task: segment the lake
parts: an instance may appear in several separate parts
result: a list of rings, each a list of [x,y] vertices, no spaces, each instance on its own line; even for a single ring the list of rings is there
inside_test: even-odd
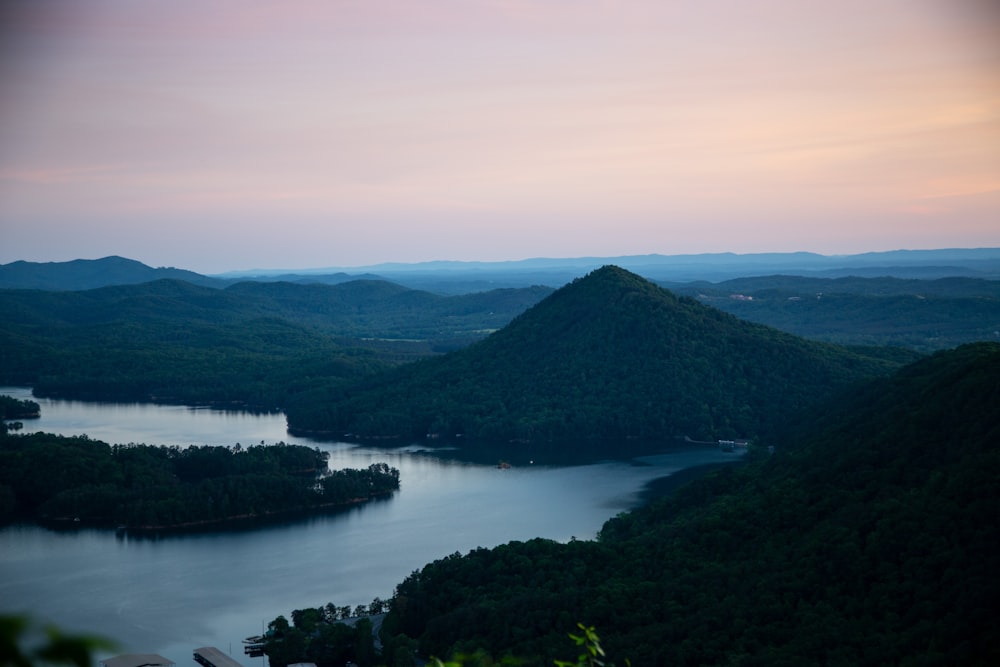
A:
[[[538,537],[556,540],[593,539],[607,518],[638,506],[646,484],[691,466],[735,460],[735,455],[711,447],[666,449],[631,458],[576,463],[523,449],[508,455],[512,468],[499,470],[497,460],[463,460],[457,452],[418,445],[390,449],[288,436],[283,414],[257,414],[175,406],[33,399],[41,405],[41,419],[24,421],[24,431],[88,436],[105,442],[180,445],[272,444],[280,441],[318,447],[330,454],[330,468],[359,468],[381,460],[401,471],[401,489],[389,498],[330,514],[247,529],[141,537],[94,529],[54,531],[31,525],[16,525],[0,529],[0,613],[27,613],[40,622],[53,622],[68,632],[94,633],[114,639],[123,652],[159,653],[182,667],[194,667],[193,649],[213,645],[246,665],[264,661],[243,656],[241,639],[257,634],[275,617],[305,607],[366,604],[376,597],[389,599],[397,583],[427,563],[453,553]],[[31,399],[27,388],[0,387],[0,393]]]

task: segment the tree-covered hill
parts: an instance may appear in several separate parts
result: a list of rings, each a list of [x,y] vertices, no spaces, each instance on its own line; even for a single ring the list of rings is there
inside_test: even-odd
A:
[[[399,471],[382,462],[364,469],[328,470],[328,453],[300,445],[208,446],[174,447],[139,445],[111,445],[82,436],[67,437],[43,433],[8,435],[0,429],[0,524],[16,519],[82,525],[126,526],[133,529],[177,529],[296,513],[317,512],[359,503],[394,492],[399,486]]]
[[[658,439],[688,435],[697,438],[767,436],[791,413],[861,379],[887,372],[899,362],[806,340],[759,325],[748,323],[687,298],[682,298],[620,268],[608,266],[563,287],[489,337],[462,350],[395,369],[346,387],[300,393],[286,411],[292,429],[349,433],[361,437],[422,437],[428,433],[450,437],[460,434],[469,440]]]
[[[597,628],[610,657],[620,665],[627,657],[636,665],[1000,665],[1000,635],[996,630],[1000,583],[1000,409],[1000,344],[974,344],[934,355],[805,414],[781,434],[775,453],[690,483],[671,496],[607,522],[596,542],[554,543],[543,539],[457,554],[426,566],[398,585],[382,636],[390,650],[419,643],[421,653],[442,656],[481,649],[495,656],[518,655],[529,665],[552,664],[552,658],[571,658],[564,639],[578,621]]]
[[[378,280],[356,280],[335,285],[250,282],[239,283],[226,289],[225,293],[246,299],[273,315],[312,325],[345,336],[435,340],[464,339],[465,343],[482,337],[483,333],[504,326],[514,317],[552,292],[550,288],[538,286],[514,289],[501,289],[447,297]]]
[[[332,335],[271,315],[250,301],[219,290],[166,279],[141,285],[127,285],[80,291],[0,290],[0,308],[7,315],[0,323],[0,382],[32,385],[38,395],[110,400],[153,400],[190,403],[233,403],[270,408],[280,406],[289,392],[308,385],[320,374],[324,383],[359,376],[380,365],[373,355],[340,345]]]
[[[34,262],[18,261],[0,266],[0,288],[56,290],[86,290],[111,285],[135,284],[164,279],[181,280],[195,284],[218,287],[224,285],[223,281],[186,270],[169,267],[152,268],[137,261],[117,256],[111,256],[94,260],[79,259],[66,262]]]
[[[851,276],[836,278],[826,278],[791,275],[765,275],[732,279],[714,283],[703,281],[684,283],[664,283],[664,286],[684,294],[696,292],[725,296],[737,293],[747,294],[776,293],[792,296],[813,296],[832,293],[865,296],[930,296],[964,298],[975,297],[1000,298],[1000,280],[995,280],[957,276],[932,279],[908,279],[888,276],[878,277]]]
[[[731,280],[720,283],[695,283],[669,286],[679,293],[694,296],[703,302],[747,320],[757,322],[812,339],[842,344],[893,345],[928,352],[977,341],[1000,341],[1000,281],[957,277],[928,280],[847,277],[835,279],[809,278],[794,276],[767,276]]]
[[[289,395],[316,385],[352,380],[373,370],[467,344],[500,326],[551,291],[546,288],[502,290],[458,297],[442,297],[375,280],[335,285],[295,285],[288,283],[246,283],[219,290],[174,280],[161,280],[138,285],[119,285],[81,291],[0,290],[0,383],[33,385],[38,395],[111,400],[152,400],[193,403],[239,403],[268,408],[283,407]]]
[[[0,290],[0,306],[13,327],[38,327],[37,333],[45,334],[44,327],[77,326],[124,322],[197,322],[229,325],[260,317],[279,318],[329,334],[345,337],[367,337],[440,339],[460,337],[481,337],[481,331],[497,329],[553,291],[544,287],[495,290],[450,297],[409,289],[386,281],[359,280],[332,285],[261,282],[238,283],[224,289],[214,289],[177,280],[158,280],[138,285],[118,285],[79,291]]]

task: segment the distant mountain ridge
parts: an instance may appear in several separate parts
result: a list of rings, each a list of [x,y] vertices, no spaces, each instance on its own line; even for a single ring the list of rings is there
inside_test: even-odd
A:
[[[485,289],[498,286],[513,287],[528,284],[541,284],[557,287],[602,266],[609,265],[619,266],[651,280],[686,282],[700,280],[718,281],[741,277],[780,274],[822,277],[861,276],[891,276],[903,278],[933,278],[960,276],[1000,279],[1000,248],[951,248],[928,250],[900,250],[844,255],[824,255],[810,252],[760,253],[738,254],[733,252],[671,255],[655,254],[620,256],[564,258],[535,258],[511,261],[435,261],[415,263],[387,263],[350,268],[340,267],[295,271],[301,275],[365,271],[415,288],[451,292],[457,289]],[[246,271],[223,274],[219,278],[266,276],[269,271]]]
[[[394,274],[393,280],[373,274],[279,275],[244,279],[211,277],[173,268],[152,268],[125,258],[110,257],[104,259],[42,264],[19,262],[0,267],[0,291],[39,290],[52,294],[8,295],[14,301],[29,299],[28,319],[47,311],[55,293],[78,294],[104,289],[147,286],[147,292],[133,297],[139,301],[117,303],[114,308],[135,307],[140,318],[149,314],[148,305],[166,304],[164,290],[181,290],[181,283],[215,292],[228,292],[230,307],[239,309],[232,297],[257,302],[270,314],[303,324],[337,328],[340,335],[357,335],[372,338],[435,340],[434,350],[452,349],[499,327],[556,288],[586,273],[576,269],[540,269],[532,273],[513,271],[503,276],[455,272]],[[800,336],[836,344],[893,345],[926,352],[975,341],[1000,339],[1000,280],[955,276],[943,278],[844,277],[838,278],[784,274],[750,275],[723,281],[682,282],[645,277],[681,295],[692,296],[723,311]],[[114,292],[80,296],[95,317]],[[980,258],[991,250],[953,252]],[[167,281],[179,283],[171,287],[155,284]],[[183,319],[192,314],[182,311],[174,314]],[[443,340],[460,330],[459,339]]]
[[[375,273],[446,271],[523,270],[599,267],[610,263],[631,270],[635,267],[677,266],[713,266],[726,264],[744,266],[791,267],[807,270],[823,270],[836,267],[923,266],[966,265],[970,263],[980,263],[995,269],[1000,267],[1000,248],[948,248],[944,249],[895,250],[842,255],[826,255],[810,252],[735,253],[731,252],[666,255],[655,253],[642,255],[577,257],[573,258],[534,258],[506,261],[455,261],[441,260],[411,263],[385,263],[355,267],[334,267],[303,270],[255,270],[226,272],[218,276],[223,277],[265,275],[281,273],[306,275],[319,273],[369,271]]]
[[[138,261],[116,256],[110,256],[96,260],[80,259],[64,262],[52,262],[42,263],[19,261],[0,266],[0,288],[56,290],[83,290],[114,285],[138,284],[163,279],[181,280],[194,284],[215,287],[225,286],[225,282],[190,271],[170,267],[152,268]]]
[[[546,258],[493,262],[434,261],[407,264],[391,263],[366,266],[287,270],[258,269],[207,275],[170,267],[152,268],[137,261],[115,256],[100,259],[45,263],[18,261],[0,266],[0,288],[79,290],[118,284],[135,284],[160,279],[177,279],[216,288],[247,280],[334,284],[360,279],[384,279],[413,288],[448,294],[455,294],[499,288],[539,285],[559,287],[604,265],[616,265],[655,281],[688,282],[702,280],[715,282],[742,277],[780,274],[831,278],[847,276],[887,276],[928,279],[955,276],[1000,279],[1000,248],[901,250],[845,255],[823,255],[807,252],[737,254],[717,253],[674,255],[649,254],[612,257]]]
[[[445,356],[419,361],[349,387],[299,397],[287,410],[290,428],[378,438],[466,437],[471,440],[657,439],[688,435],[701,438],[756,436],[773,430],[786,414],[865,377],[890,371],[897,362],[859,355],[844,348],[813,342],[741,320],[688,298],[679,297],[620,267],[606,266],[564,286],[485,339]]]
[[[736,279],[715,283],[663,283],[668,288],[746,320],[768,325],[807,338],[841,344],[892,345],[928,352],[976,341],[1000,341],[1000,280],[960,277],[921,279],[844,277],[840,278],[815,278],[796,276],[761,276]]]

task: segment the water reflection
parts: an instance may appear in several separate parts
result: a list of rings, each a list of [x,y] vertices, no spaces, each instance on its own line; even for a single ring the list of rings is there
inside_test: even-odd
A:
[[[640,503],[647,483],[687,467],[734,460],[713,448],[660,448],[654,453],[646,443],[624,443],[616,460],[596,460],[594,448],[585,443],[568,455],[543,445],[526,448],[501,445],[469,453],[449,448],[418,445],[390,448],[288,436],[283,415],[238,413],[210,409],[138,404],[111,404],[35,399],[41,406],[42,417],[25,424],[25,431],[82,434],[111,443],[243,445],[284,441],[318,447],[329,453],[332,468],[363,467],[382,460],[401,471],[401,489],[390,498],[323,514],[198,532],[137,535],[89,529],[56,532],[33,526],[10,526],[0,530],[0,610],[22,610],[73,631],[95,632],[117,638],[127,651],[161,653],[184,667],[194,666],[190,651],[198,646],[235,647],[238,661],[242,638],[260,632],[261,624],[306,606],[368,604],[374,597],[389,598],[396,584],[418,567],[452,553],[538,537],[563,541],[593,538],[605,520]],[[31,398],[27,389],[0,388],[0,393]],[[509,470],[496,467],[500,460],[511,462]]]

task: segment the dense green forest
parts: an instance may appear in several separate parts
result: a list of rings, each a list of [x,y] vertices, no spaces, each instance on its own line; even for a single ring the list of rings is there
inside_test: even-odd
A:
[[[318,405],[370,376],[402,364],[464,348],[503,327],[554,291],[548,287],[497,289],[445,297],[380,280],[360,279],[331,284],[211,281],[201,286],[175,279],[188,274],[172,269],[153,269],[111,257],[111,275],[133,281],[164,275],[173,279],[62,292],[22,289],[0,289],[0,383],[32,386],[37,395],[92,400],[129,400],[242,406],[258,409],[292,409],[294,425],[303,430],[339,430],[342,425]],[[725,282],[671,285],[671,289],[737,316],[812,339],[846,345],[895,345],[926,352],[974,340],[997,338],[1000,282],[977,279],[910,280],[845,278],[837,280],[774,276]],[[495,419],[485,417],[483,405],[458,418],[421,415],[410,420],[416,430],[481,432],[491,437],[517,420],[521,431],[513,437],[546,437],[553,429],[551,415],[512,418],[504,393],[491,390],[485,401],[504,406]],[[624,425],[602,425],[599,432],[632,432],[638,420],[664,421],[658,416],[631,414]],[[80,286],[108,278],[89,265],[82,267],[63,267],[78,274]],[[369,434],[385,428],[386,416],[375,410],[372,423],[351,425],[347,430]],[[612,347],[623,342],[627,331],[605,329]],[[592,391],[591,373],[565,378]],[[52,266],[27,267],[42,285]],[[711,403],[692,400],[685,411]],[[583,432],[593,420],[568,427]],[[467,375],[483,372],[479,366],[462,370]],[[715,415],[713,421],[733,421],[728,415]],[[589,357],[594,351],[588,348],[574,351]],[[628,401],[635,413],[640,402]]]
[[[190,272],[150,268],[119,257],[92,263],[67,263],[67,267],[27,266],[20,279],[44,285],[67,280],[60,271],[77,276],[73,292],[0,288],[0,383],[34,386],[37,395],[86,399],[228,404],[275,410],[296,403],[308,429],[317,419],[306,395],[309,391],[329,392],[389,367],[463,348],[502,328],[554,291],[548,287],[495,289],[450,296],[407,288],[384,280],[343,278],[338,284],[274,282],[181,281]],[[1000,281],[963,278],[908,280],[889,278],[814,279],[791,276],[773,276],[714,283],[670,284],[671,289],[739,317],[811,339],[846,345],[893,345],[926,352],[972,341],[996,339],[1000,330]],[[115,278],[127,282],[169,275],[170,279],[82,290],[78,287]]]
[[[507,327],[462,350],[395,368],[348,386],[301,392],[290,401],[286,411],[291,429],[407,440],[431,434],[447,437],[463,436],[466,441],[512,441],[662,439],[687,435],[696,438],[765,437],[791,413],[859,380],[888,372],[917,356],[900,350],[846,348],[812,342],[763,326],[744,322],[689,298],[680,297],[618,267],[605,267],[567,285],[513,320]]]
[[[609,521],[596,541],[559,544],[542,539],[450,556],[416,571],[397,587],[383,626],[383,663],[409,666],[414,655],[468,653],[521,656],[529,666],[575,655],[565,636],[581,622],[597,628],[613,661],[646,664],[999,664],[1000,647],[995,630],[1000,589],[996,533],[1000,520],[1000,344],[979,342],[918,359],[918,354],[972,338],[994,338],[997,281],[818,280],[772,277],[665,290],[620,268],[605,267],[558,290],[501,290],[458,298],[417,292],[379,280],[335,285],[244,283],[217,290],[172,280],[67,293],[0,289],[0,383],[33,385],[39,395],[283,407],[293,428],[369,437],[464,436],[465,442],[512,441],[518,446],[583,439],[610,444],[689,435],[696,438],[753,437],[760,443],[749,463],[712,474],[649,506]],[[327,461],[318,450],[290,446],[181,448],[114,445],[77,437],[8,434],[0,428],[0,518],[160,527],[305,511],[361,500],[399,488],[398,472],[384,465],[323,475]],[[351,629],[336,624],[337,608],[294,611],[291,622],[276,618],[269,648],[274,664],[307,660],[329,667],[351,659],[363,665],[378,663],[366,620]],[[910,348],[843,347],[783,333],[758,322],[826,341],[900,344]],[[11,419],[32,407],[0,402]]]
[[[33,401],[27,400],[17,399],[7,395],[0,395],[0,420],[25,419],[36,418],[40,416],[40,407],[38,403]]]
[[[112,285],[137,284],[162,279],[182,280],[194,284],[222,286],[225,282],[187,270],[163,267],[153,268],[134,260],[117,256],[111,256],[94,260],[80,259],[63,262],[38,262],[18,261],[0,265],[0,288],[10,289],[69,290],[83,290]]]
[[[890,345],[928,352],[976,341],[1000,341],[1000,281],[957,277],[926,280],[890,278],[848,278],[828,279],[791,276],[770,276],[738,279],[715,283],[670,284],[672,289],[746,320],[760,323],[811,339],[841,344]]]
[[[276,283],[244,283],[222,290],[165,280],[147,284],[109,287],[76,292],[46,292],[34,290],[0,290],[0,309],[6,314],[0,325],[0,383],[34,386],[35,395],[97,400],[134,400],[185,403],[237,404],[269,409],[283,407],[292,395],[310,388],[351,382],[378,369],[462,346],[496,328],[550,291],[546,288],[496,291],[477,295],[442,297],[376,281],[359,281],[335,286]]]
[[[328,453],[299,445],[209,446],[174,447],[139,445],[110,445],[84,436],[66,437],[42,433],[11,435],[0,431],[0,522],[22,519],[148,529],[177,528],[325,509],[361,502],[393,492],[399,487],[399,471],[381,462],[366,469],[327,470]]]
[[[1000,534],[1000,345],[982,343],[938,353],[790,421],[772,454],[759,450],[745,466],[729,467],[690,483],[666,498],[607,522],[596,541],[561,543],[540,539],[450,556],[421,568],[398,585],[382,627],[385,665],[413,665],[413,654],[445,656],[455,653],[517,656],[523,665],[551,665],[553,658],[573,659],[565,637],[580,622],[598,628],[609,657],[637,665],[994,665],[1000,663],[1000,635],[995,631],[1000,597]],[[320,640],[295,655],[280,653],[285,660],[308,659],[326,667]]]
[[[259,270],[238,271],[222,275],[203,275],[171,267],[154,268],[120,256],[59,262],[15,262],[0,265],[0,288],[17,289],[82,290],[111,285],[135,284],[170,278],[220,288],[242,281],[336,284],[361,279],[387,280],[410,288],[442,294],[463,294],[505,287],[517,288],[538,285],[558,287],[607,263],[620,266],[654,281],[719,281],[745,276],[892,276],[927,280],[950,276],[963,276],[994,280],[1000,279],[1000,248],[968,249],[906,250],[827,256],[805,252],[778,253],[669,255],[650,254],[612,257],[560,258],[538,258],[498,262],[436,261],[411,264],[390,263],[358,269],[307,270],[300,273]]]

